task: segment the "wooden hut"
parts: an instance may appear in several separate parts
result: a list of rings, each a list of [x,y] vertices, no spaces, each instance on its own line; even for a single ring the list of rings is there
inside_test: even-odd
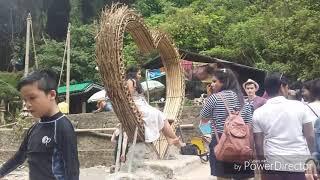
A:
[[[92,82],[81,82],[83,83],[71,84],[70,87],[70,101],[69,110],[70,114],[74,114],[91,112],[96,109],[96,107],[95,103],[87,103],[87,100],[95,93],[103,89],[104,89],[104,87],[98,84],[96,84]],[[58,96],[61,97],[65,97],[66,93],[66,86],[60,86],[58,89]]]

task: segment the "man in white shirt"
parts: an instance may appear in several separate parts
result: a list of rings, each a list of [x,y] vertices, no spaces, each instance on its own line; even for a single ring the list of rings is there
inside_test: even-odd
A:
[[[302,102],[285,99],[288,94],[288,84],[286,78],[278,73],[272,73],[267,76],[265,80],[265,88],[270,98],[265,105],[259,108],[254,112],[253,119],[253,127],[255,143],[257,154],[258,162],[264,169],[262,178],[275,180],[280,179],[300,180],[305,180],[304,168],[305,162],[314,151],[314,132],[312,124],[313,119],[308,112],[307,108]]]

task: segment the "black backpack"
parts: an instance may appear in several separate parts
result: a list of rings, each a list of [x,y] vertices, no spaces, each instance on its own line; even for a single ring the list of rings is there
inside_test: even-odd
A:
[[[191,143],[187,143],[186,146],[181,147],[180,150],[180,154],[185,155],[195,155],[200,157],[202,163],[203,162],[207,162],[209,158],[207,153],[200,154],[200,152],[201,152],[199,147],[198,146]],[[183,141],[182,131],[180,125],[178,125],[178,129],[180,133],[181,138]]]
[[[189,143],[187,143],[186,146],[181,147],[180,152],[182,155],[199,155],[200,150],[199,149],[196,145]]]

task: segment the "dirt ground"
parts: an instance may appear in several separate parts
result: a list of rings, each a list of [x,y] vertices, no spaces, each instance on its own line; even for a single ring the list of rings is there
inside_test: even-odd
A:
[[[103,166],[96,166],[98,167],[94,167],[82,169],[80,171],[80,179],[83,180],[105,180],[107,176],[109,173],[109,169]],[[23,167],[20,167],[14,171],[12,172],[4,178],[0,180],[28,180],[28,170],[27,168],[22,166]]]
[[[109,168],[102,166],[95,166],[97,167],[85,168],[80,170],[80,180],[106,180],[109,174]],[[197,168],[192,172],[191,172],[182,177],[179,177],[173,178],[178,180],[187,179],[212,180],[216,179],[215,178],[209,176],[210,170],[210,168],[208,164],[204,164]],[[28,170],[27,168],[22,166],[11,173],[1,180],[27,180],[28,178]]]

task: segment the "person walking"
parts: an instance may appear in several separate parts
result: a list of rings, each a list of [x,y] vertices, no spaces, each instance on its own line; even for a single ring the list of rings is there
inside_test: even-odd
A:
[[[202,123],[206,123],[210,120],[212,127],[212,138],[211,142],[209,146],[210,150],[210,155],[209,159],[210,163],[211,173],[212,176],[217,176],[217,180],[230,179],[245,179],[254,177],[254,171],[249,168],[245,169],[242,165],[236,163],[221,161],[217,160],[214,150],[215,146],[217,145],[218,141],[215,135],[214,129],[216,129],[218,136],[222,137],[221,136],[224,130],[225,121],[229,114],[225,105],[224,100],[228,105],[229,111],[236,112],[240,111],[242,117],[246,123],[251,125],[252,121],[252,117],[253,107],[249,103],[245,103],[241,88],[237,79],[234,73],[229,69],[218,69],[213,72],[211,87],[212,94],[208,97],[205,104],[200,113],[202,119]],[[224,99],[220,98],[223,97]],[[234,168],[239,167],[241,168]]]
[[[262,167],[262,178],[265,180],[304,180],[305,178],[304,166],[305,162],[315,150],[314,149],[314,132],[312,124],[313,117],[309,115],[307,107],[301,102],[294,100],[290,100],[286,99],[289,90],[287,80],[281,73],[270,73],[265,80],[265,88],[270,98],[266,104],[254,111],[253,118],[253,128],[257,158],[260,167]]]
[[[267,99],[264,98],[256,95],[256,93],[259,89],[259,84],[255,81],[251,79],[249,79],[244,83],[243,84],[243,88],[245,91],[247,95],[247,97],[246,101],[249,101],[247,102],[252,103],[254,110],[255,110],[260,107],[266,103]]]

